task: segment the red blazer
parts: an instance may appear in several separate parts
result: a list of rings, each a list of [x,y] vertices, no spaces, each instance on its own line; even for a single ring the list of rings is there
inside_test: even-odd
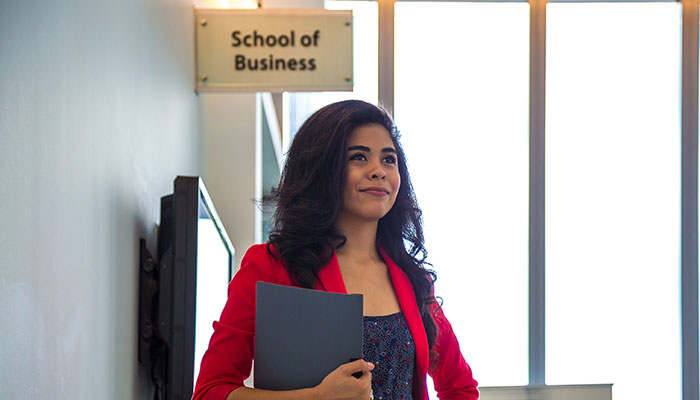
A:
[[[229,393],[243,384],[250,374],[254,351],[255,317],[255,289],[257,281],[293,286],[289,273],[279,260],[269,255],[266,244],[253,245],[243,258],[240,269],[235,275],[228,288],[228,299],[219,321],[214,323],[214,329],[208,349],[203,357],[193,400],[225,400]],[[440,399],[458,399],[477,400],[479,393],[472,372],[461,354],[457,340],[441,309],[436,307],[433,313],[439,332],[435,348],[439,361],[430,369],[428,342],[411,283],[406,275],[385,253],[381,252],[388,267],[397,298],[414,341],[416,362],[414,372],[413,397],[420,400],[428,399],[426,377],[428,373],[433,377],[435,388]],[[316,289],[343,294],[347,293],[335,254],[328,264],[320,269]]]

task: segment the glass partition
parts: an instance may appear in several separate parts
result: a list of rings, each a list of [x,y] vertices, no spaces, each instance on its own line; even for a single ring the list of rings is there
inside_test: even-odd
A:
[[[529,5],[525,3],[434,3],[398,2],[395,6],[395,117],[401,133],[416,194],[423,211],[428,258],[437,273],[436,294],[444,297],[444,309],[454,328],[465,356],[481,385],[521,385],[527,383],[528,243],[528,163]]]
[[[227,300],[227,290],[233,263],[231,250],[227,245],[227,239],[223,238],[208,208],[212,204],[200,195],[197,228],[197,263],[196,292],[197,292],[195,308],[194,383],[196,382],[202,358],[208,347],[209,341],[213,332],[212,321],[218,321],[222,310]]]
[[[546,185],[546,384],[613,383],[613,399],[680,399],[680,295],[679,291],[680,209],[680,29],[681,7],[678,3],[591,3],[583,4],[551,4],[547,6]]]

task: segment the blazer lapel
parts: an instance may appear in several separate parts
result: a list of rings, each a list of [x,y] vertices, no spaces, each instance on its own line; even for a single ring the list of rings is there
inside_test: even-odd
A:
[[[316,290],[323,290],[336,293],[347,294],[347,291],[340,270],[336,254],[334,252],[332,257],[328,263],[319,270],[316,286]]]
[[[388,267],[396,295],[414,341],[416,353],[416,363],[418,376],[423,376],[427,373],[428,365],[428,341],[416,301],[412,285],[404,272],[388,256],[383,249],[379,249]]]

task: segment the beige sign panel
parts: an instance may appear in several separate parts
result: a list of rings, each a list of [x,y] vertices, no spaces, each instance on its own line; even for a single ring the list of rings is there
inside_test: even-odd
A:
[[[352,12],[308,9],[288,10],[274,9],[241,10],[221,9],[196,9],[196,87],[198,91],[322,91],[353,90],[352,28]]]

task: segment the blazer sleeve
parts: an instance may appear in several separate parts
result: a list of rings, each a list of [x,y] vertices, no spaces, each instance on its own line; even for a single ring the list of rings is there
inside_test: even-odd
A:
[[[240,269],[234,276],[228,287],[228,298],[219,320],[213,323],[214,330],[208,348],[203,357],[194,393],[192,400],[225,400],[229,393],[244,385],[244,381],[250,375],[254,351],[255,313],[255,298],[256,282],[261,281],[276,283],[275,272],[272,259],[264,245],[256,245],[249,249],[242,260]]]
[[[433,380],[439,400],[475,400],[479,399],[478,383],[473,377],[471,369],[462,356],[457,339],[449,322],[445,316],[442,308],[435,304],[433,314],[438,330],[438,337],[431,356],[429,373]]]

